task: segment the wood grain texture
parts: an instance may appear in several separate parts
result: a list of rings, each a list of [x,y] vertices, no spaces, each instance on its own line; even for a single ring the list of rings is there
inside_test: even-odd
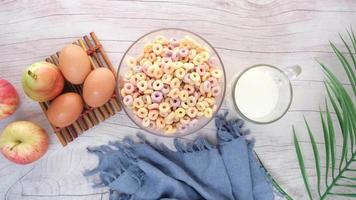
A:
[[[304,149],[308,150],[308,139],[302,119],[303,114],[310,122],[311,128],[318,133],[316,137],[318,144],[322,145],[321,130],[318,117],[318,107],[324,105],[325,92],[323,88],[323,73],[314,58],[324,61],[348,88],[350,86],[345,75],[328,44],[329,39],[339,45],[338,34],[352,25],[356,28],[356,1],[352,0],[235,0],[198,0],[194,1],[182,0],[126,0],[98,1],[94,0],[36,1],[26,0],[20,1],[6,0],[0,2],[0,77],[9,80],[17,89],[21,98],[20,108],[13,116],[0,122],[0,131],[7,124],[15,120],[30,120],[46,128],[51,138],[51,144],[48,153],[38,162],[24,166],[15,165],[0,157],[0,199],[15,200],[95,200],[108,199],[107,189],[103,188],[92,189],[91,185],[97,180],[84,178],[81,174],[87,169],[94,167],[97,162],[96,158],[86,152],[86,147],[104,144],[111,140],[119,140],[127,136],[133,136],[139,130],[122,111],[81,136],[63,149],[56,138],[37,103],[25,97],[20,84],[21,71],[31,63],[41,60],[81,36],[94,31],[102,43],[113,65],[117,66],[125,50],[139,37],[149,31],[160,28],[173,27],[188,29],[199,34],[211,42],[222,58],[227,72],[228,83],[241,71],[251,65],[259,63],[267,63],[280,67],[298,64],[302,66],[303,72],[297,79],[292,81],[294,92],[293,102],[289,112],[280,120],[268,125],[258,125],[246,123],[257,140],[256,150],[272,174],[292,196],[298,199],[307,199],[298,167],[292,143],[291,126],[295,125]],[[214,141],[214,127],[212,123],[196,134],[187,137],[192,139],[199,134],[207,135]],[[149,140],[163,142],[172,147],[172,140],[145,134]],[[307,162],[308,173],[314,174],[312,162]],[[227,99],[222,110],[231,110]],[[304,153],[307,160],[312,159],[310,151]]]

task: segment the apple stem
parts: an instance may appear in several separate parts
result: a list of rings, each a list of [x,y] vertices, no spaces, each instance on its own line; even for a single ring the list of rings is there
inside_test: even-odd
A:
[[[22,141],[17,141],[17,143],[10,148],[11,151],[17,146],[22,143],[20,142]]]
[[[29,76],[31,76],[33,79],[37,80],[37,75],[30,70],[27,71],[27,72]]]

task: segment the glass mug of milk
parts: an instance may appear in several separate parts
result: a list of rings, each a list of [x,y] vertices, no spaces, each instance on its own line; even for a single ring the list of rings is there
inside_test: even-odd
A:
[[[274,66],[266,64],[258,64],[250,67],[243,71],[236,79],[232,88],[232,97],[234,106],[240,115],[249,121],[261,124],[271,123],[281,118],[288,110],[291,104],[293,96],[292,86],[290,80],[301,74],[301,67],[297,65],[282,70]]]

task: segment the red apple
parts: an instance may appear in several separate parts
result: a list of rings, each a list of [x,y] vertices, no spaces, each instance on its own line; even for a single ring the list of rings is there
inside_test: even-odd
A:
[[[62,92],[64,85],[64,79],[59,69],[54,64],[47,62],[43,61],[39,62],[33,64],[26,69],[23,73],[22,78],[22,85],[25,93],[32,99],[36,101],[41,102],[52,100]]]
[[[14,113],[18,107],[19,101],[18,95],[15,88],[7,81],[3,79],[0,79],[0,120],[1,120]]]
[[[37,160],[44,155],[48,148],[49,142],[49,138],[45,130],[39,126],[31,122],[27,121],[17,121],[9,124],[5,128],[0,136],[0,150],[5,157],[11,161],[20,164],[27,164],[33,162]]]

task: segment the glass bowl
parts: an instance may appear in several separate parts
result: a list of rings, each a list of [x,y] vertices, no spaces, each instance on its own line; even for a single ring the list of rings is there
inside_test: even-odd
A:
[[[159,136],[174,137],[188,135],[193,133],[199,130],[208,124],[216,115],[222,104],[225,95],[226,81],[225,71],[221,59],[211,44],[200,36],[190,31],[181,29],[171,28],[161,29],[150,32],[144,35],[135,41],[128,49],[123,56],[119,65],[117,72],[118,81],[117,88],[117,93],[119,97],[120,102],[124,110],[130,119],[138,126],[142,129],[148,132]],[[194,124],[187,126],[182,130],[177,128],[177,130],[168,134],[163,132],[163,130],[152,127],[145,127],[142,123],[142,119],[137,116],[136,115],[131,107],[125,105],[123,101],[123,96],[121,92],[125,83],[129,81],[124,76],[132,69],[127,65],[127,60],[133,57],[136,58],[143,54],[144,45],[153,41],[158,37],[156,36],[163,36],[169,40],[171,38],[181,39],[186,37],[190,37],[198,43],[205,47],[210,53],[210,57],[215,61],[214,67],[222,71],[222,76],[217,83],[220,87],[221,91],[219,95],[215,96],[215,104],[211,118],[207,118],[203,116],[197,117]]]

